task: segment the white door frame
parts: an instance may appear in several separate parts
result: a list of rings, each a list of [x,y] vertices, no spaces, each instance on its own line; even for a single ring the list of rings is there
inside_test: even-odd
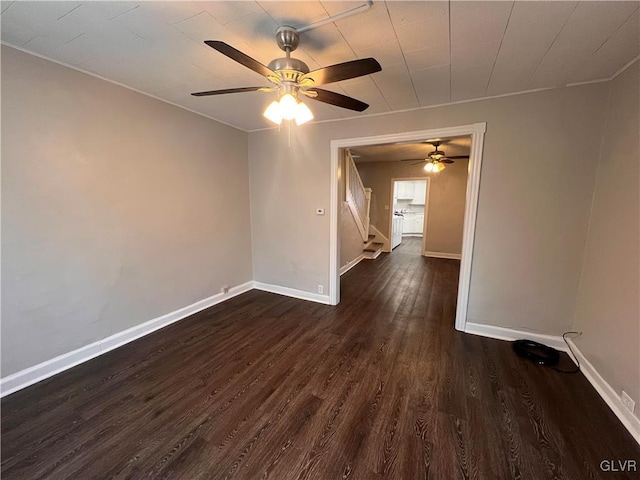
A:
[[[482,122],[468,125],[356,138],[335,140],[331,140],[331,186],[330,209],[330,233],[329,296],[331,305],[337,305],[340,300],[339,256],[338,185],[339,152],[341,148],[409,141],[423,141],[427,138],[450,137],[471,135],[472,139],[469,161],[469,171],[466,192],[462,253],[459,282],[455,326],[457,330],[464,331],[467,321],[468,304],[478,199],[484,135],[486,131],[486,122]]]
[[[394,212],[393,208],[394,202],[394,189],[396,181],[417,181],[422,180],[426,181],[426,189],[424,209],[424,216],[422,238],[422,255],[426,249],[426,231],[428,216],[429,201],[431,185],[431,177],[426,176],[422,177],[407,177],[391,178],[391,185],[389,209],[389,234],[388,238],[392,241],[393,216]]]

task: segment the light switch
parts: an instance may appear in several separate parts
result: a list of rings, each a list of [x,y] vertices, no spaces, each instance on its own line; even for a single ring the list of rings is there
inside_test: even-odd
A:
[[[316,211],[316,215],[324,215],[325,213],[325,212],[324,208],[317,208]]]

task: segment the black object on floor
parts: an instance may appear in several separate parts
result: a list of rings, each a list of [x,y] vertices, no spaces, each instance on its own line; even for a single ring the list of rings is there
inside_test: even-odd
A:
[[[560,356],[558,350],[540,343],[530,340],[520,339],[522,340],[515,340],[512,344],[514,352],[519,356],[530,360],[539,365],[556,366],[559,362],[559,358]]]

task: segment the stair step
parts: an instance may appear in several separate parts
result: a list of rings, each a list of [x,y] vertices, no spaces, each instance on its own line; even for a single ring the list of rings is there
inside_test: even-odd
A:
[[[366,247],[365,247],[363,251],[368,252],[377,252],[377,251],[382,249],[384,243],[374,242],[372,244]]]

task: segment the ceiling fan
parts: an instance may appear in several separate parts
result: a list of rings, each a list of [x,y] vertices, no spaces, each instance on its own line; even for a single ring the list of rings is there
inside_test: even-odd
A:
[[[329,66],[311,71],[304,62],[289,55],[299,46],[299,35],[295,28],[283,25],[276,30],[276,41],[280,49],[284,51],[287,56],[274,59],[266,66],[222,41],[206,40],[207,45],[237,62],[265,77],[273,85],[266,87],[243,87],[192,93],[195,97],[254,91],[278,92],[278,100],[271,103],[264,112],[265,117],[279,125],[285,120],[294,120],[299,125],[312,119],[313,115],[309,108],[299,100],[300,95],[328,104],[360,112],[365,110],[369,105],[356,99],[334,92],[318,88],[318,86],[358,77],[381,71],[381,65],[373,58],[360,59]]]
[[[436,141],[430,142],[428,141],[424,143],[434,146],[434,150],[428,153],[425,159],[406,159],[401,161],[413,161],[413,165],[426,162],[424,169],[428,172],[432,172],[436,173],[445,169],[445,164],[453,164],[455,159],[468,159],[470,155],[447,156],[444,151],[438,149],[442,142],[440,141]]]

